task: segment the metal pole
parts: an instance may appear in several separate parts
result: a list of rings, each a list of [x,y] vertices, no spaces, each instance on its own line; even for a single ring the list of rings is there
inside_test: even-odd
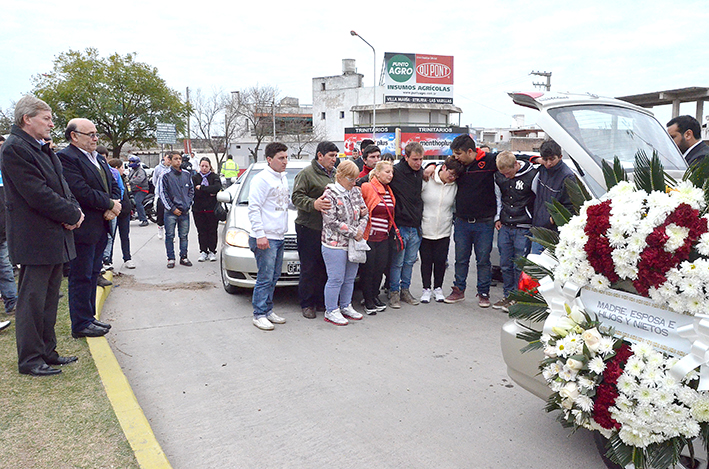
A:
[[[376,52],[374,47],[367,41],[353,30],[349,32],[353,36],[357,36],[371,48],[373,52],[373,110],[372,122],[373,138],[375,144],[377,143],[376,136],[376,89],[377,85],[376,76]]]

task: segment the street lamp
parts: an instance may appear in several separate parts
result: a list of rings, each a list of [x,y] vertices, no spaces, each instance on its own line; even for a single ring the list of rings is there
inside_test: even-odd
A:
[[[376,145],[377,140],[376,139],[376,85],[376,52],[374,47],[367,41],[363,37],[359,35],[353,30],[350,30],[350,35],[358,37],[372,49],[373,53],[373,114],[372,121],[373,139]]]

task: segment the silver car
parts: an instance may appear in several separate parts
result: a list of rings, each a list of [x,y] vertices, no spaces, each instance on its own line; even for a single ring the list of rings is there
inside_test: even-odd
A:
[[[598,197],[607,192],[600,161],[605,160],[611,164],[617,155],[631,178],[635,154],[642,149],[650,157],[656,150],[667,173],[679,181],[687,168],[685,160],[663,125],[658,122],[649,111],[623,101],[591,95],[580,95],[536,92],[532,93],[509,93],[515,103],[539,111],[537,122],[543,130],[562,147],[566,163],[579,177],[593,196]],[[501,347],[508,374],[519,386],[546,401],[552,392],[539,372],[539,364],[544,357],[541,349],[524,353],[520,351],[528,342],[518,338],[518,334],[542,328],[540,323],[512,319],[504,324],[501,333]],[[707,468],[706,453],[700,450],[701,444],[697,443],[694,447],[699,450],[696,456],[701,460],[700,468]],[[600,451],[603,455],[605,443],[598,432],[593,433]],[[609,461],[604,458],[608,467],[618,467]]]
[[[256,175],[267,167],[265,162],[253,163],[239,178],[236,183],[217,194],[217,200],[226,203],[230,210],[221,235],[220,266],[222,283],[225,291],[232,294],[237,293],[240,288],[253,288],[256,282],[257,270],[254,255],[249,248],[248,242],[251,225],[248,216],[248,201],[251,182]],[[289,210],[288,230],[286,234],[282,270],[277,286],[298,286],[300,275],[300,264],[298,255],[294,221],[296,217],[296,210]],[[309,165],[311,161],[289,161],[286,170],[289,186],[292,191],[296,174]]]

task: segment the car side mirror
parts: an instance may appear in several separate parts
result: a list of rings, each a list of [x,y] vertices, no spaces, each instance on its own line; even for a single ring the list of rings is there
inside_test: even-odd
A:
[[[232,203],[232,194],[228,191],[224,191],[224,190],[217,193],[216,198],[218,202],[227,203]]]

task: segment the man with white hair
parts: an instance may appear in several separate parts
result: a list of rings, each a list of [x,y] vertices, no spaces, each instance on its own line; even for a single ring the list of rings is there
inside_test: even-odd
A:
[[[9,137],[0,152],[0,159],[6,198],[7,232],[9,250],[12,260],[21,265],[18,283],[18,300],[16,310],[16,337],[19,373],[40,376],[59,374],[61,370],[51,366],[73,363],[78,357],[62,357],[56,351],[55,326],[63,266],[76,256],[73,233],[83,222],[84,217],[63,176],[61,163],[47,143],[51,138],[50,132],[53,126],[51,107],[31,94],[20,99],[15,106],[15,120]]]

